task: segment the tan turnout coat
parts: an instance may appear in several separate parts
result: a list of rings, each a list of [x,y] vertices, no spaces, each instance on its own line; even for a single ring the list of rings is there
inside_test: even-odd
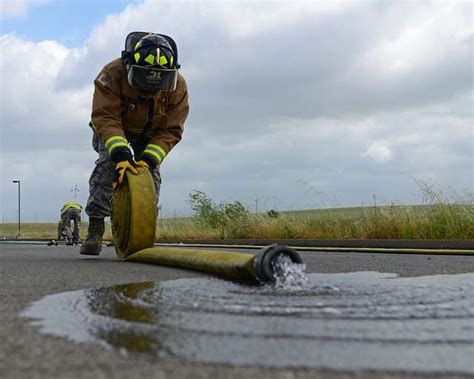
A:
[[[187,84],[182,75],[178,75],[177,87],[175,91],[161,91],[153,93],[145,97],[139,96],[138,92],[128,84],[126,67],[122,64],[120,59],[116,59],[105,66],[94,81],[95,88],[93,97],[92,116],[91,125],[104,144],[110,137],[122,136],[132,143],[143,137],[146,142],[161,146],[167,153],[181,140],[184,126],[189,110]],[[150,100],[154,99],[152,121],[145,135],[143,133],[150,117]]]

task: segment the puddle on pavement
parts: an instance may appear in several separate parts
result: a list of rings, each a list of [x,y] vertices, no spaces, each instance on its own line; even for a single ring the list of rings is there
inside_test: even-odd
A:
[[[299,278],[298,285],[247,286],[218,279],[202,278],[136,283],[49,295],[27,308],[22,315],[32,319],[43,333],[64,337],[77,342],[97,343],[108,349],[118,349],[122,354],[144,353],[161,358],[172,357],[197,362],[283,367],[345,369],[371,369],[474,373],[474,274],[445,275],[410,278],[398,278],[396,274],[372,272],[357,272],[340,274],[312,274]]]

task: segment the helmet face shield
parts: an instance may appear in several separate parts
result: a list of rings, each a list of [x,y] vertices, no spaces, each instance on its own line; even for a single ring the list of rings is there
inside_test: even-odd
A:
[[[128,69],[128,77],[127,77],[129,85],[137,89],[149,91],[173,91],[176,89],[178,73],[178,69],[165,69],[155,66],[146,66],[130,65]]]
[[[122,51],[122,62],[125,66],[127,71],[127,79],[130,86],[139,90],[152,91],[174,91],[177,85],[178,71],[180,65],[178,62],[178,50],[175,41],[170,37],[166,35],[146,32],[132,32],[127,35],[125,43],[125,50]]]

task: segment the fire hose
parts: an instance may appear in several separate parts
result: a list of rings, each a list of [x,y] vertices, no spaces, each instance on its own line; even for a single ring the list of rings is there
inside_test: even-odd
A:
[[[111,212],[113,239],[116,253],[120,260],[157,264],[207,272],[229,279],[248,282],[272,282],[276,281],[274,264],[278,257],[282,255],[289,257],[293,263],[302,263],[302,259],[296,251],[285,246],[275,244],[265,247],[256,255],[251,254],[225,251],[159,247],[154,247],[157,217],[157,199],[154,184],[151,175],[147,169],[140,168],[137,176],[127,172],[125,181],[114,193]]]

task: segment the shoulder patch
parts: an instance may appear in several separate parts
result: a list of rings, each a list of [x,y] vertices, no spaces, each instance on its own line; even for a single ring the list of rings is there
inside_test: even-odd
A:
[[[112,80],[110,76],[110,75],[105,72],[101,72],[103,73],[100,73],[97,79],[98,82],[105,86],[109,86],[111,84]]]

